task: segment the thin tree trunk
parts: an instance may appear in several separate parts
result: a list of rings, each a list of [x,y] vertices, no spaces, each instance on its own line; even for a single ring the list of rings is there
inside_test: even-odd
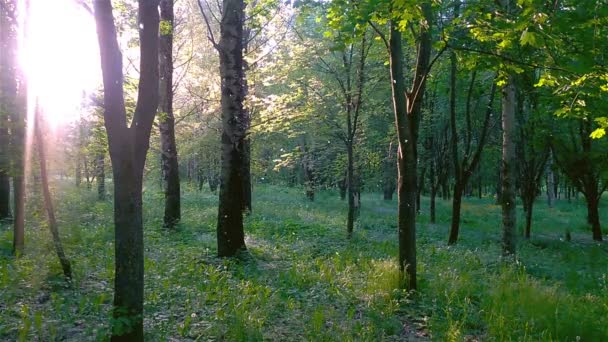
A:
[[[555,185],[553,167],[553,152],[549,150],[549,155],[547,163],[546,182],[546,187],[547,201],[549,208],[553,208],[556,197],[555,190]]]
[[[533,209],[534,199],[527,198],[524,204],[524,208],[526,219],[526,223],[524,236],[526,239],[530,239],[531,233],[532,215]]]
[[[25,118],[27,114],[27,87],[24,75],[22,73],[17,93],[17,107],[16,107],[11,121],[14,122],[11,137],[11,147],[14,154],[13,161],[13,195],[14,201],[13,206],[14,210],[13,233],[13,253],[18,256],[23,253],[25,241],[25,199],[26,195],[25,178],[25,131],[26,125]]]
[[[82,168],[81,170],[82,157],[80,153],[81,152],[78,152],[76,157],[75,174],[75,185],[79,188],[82,182]]]
[[[503,130],[502,161],[501,167],[502,173],[501,195],[502,215],[502,248],[504,256],[514,255],[516,247],[516,236],[515,232],[516,222],[516,204],[515,181],[515,164],[516,160],[515,149],[515,103],[515,82],[514,77],[509,75],[505,85],[502,90],[502,126]]]
[[[341,200],[345,200],[346,199],[347,187],[347,175],[345,174],[343,178],[338,182],[339,191]]]
[[[49,186],[48,174],[46,166],[46,160],[47,162],[43,133],[43,123],[39,107],[36,105],[35,114],[35,119],[34,128],[40,166],[40,175],[45,209],[47,214],[49,228],[52,236],[54,247],[62,267],[64,275],[67,281],[70,281],[72,277],[71,265],[64,252],[58,230],[58,226],[56,218]]]
[[[252,211],[252,192],[251,169],[251,142],[249,138],[244,138],[244,150],[242,170],[243,188],[243,201],[242,208],[243,212],[249,215]],[[247,124],[247,129],[249,128],[249,124]]]
[[[244,107],[245,85],[244,78],[243,47],[244,0],[224,0],[222,20],[220,25],[221,39],[219,44],[220,64],[220,72],[222,80],[222,89],[221,98],[223,130],[222,137],[222,170],[220,182],[220,187],[217,230],[218,256],[223,257],[235,256],[239,251],[246,249],[244,238],[243,219],[243,208],[245,192],[243,174],[243,169],[246,162],[246,149],[245,138],[248,125],[248,115]]]
[[[392,142],[391,142],[388,149],[387,154],[383,162],[383,196],[384,200],[391,201],[395,190],[396,172],[395,173],[396,167],[395,162],[395,155],[393,151],[394,147]]]
[[[435,224],[436,222],[436,192],[437,192],[435,187],[432,187],[430,195],[430,223]]]
[[[103,202],[106,198],[105,179],[105,153],[100,153],[97,155],[96,172],[98,200]]]
[[[602,241],[603,239],[600,223],[599,216],[599,202],[598,198],[590,195],[587,201],[588,216],[592,229],[593,240],[598,241]]]
[[[1,70],[0,77],[0,94],[2,98],[0,102],[0,109],[3,114],[8,114],[11,124],[10,137],[9,141],[11,150],[11,171],[13,182],[13,208],[14,212],[13,229],[13,254],[18,256],[22,254],[24,250],[25,203],[24,159],[25,137],[25,118],[27,110],[27,82],[24,72],[19,66],[17,59],[17,33],[19,29],[16,18],[19,11],[25,12],[23,26],[27,25],[29,10],[29,2],[27,1],[23,4],[25,8],[20,8],[18,0],[7,0],[4,6],[0,6],[0,66]]]
[[[174,0],[161,0],[160,5],[160,18],[163,23],[161,31],[159,45],[160,89],[159,109],[160,113],[159,125],[161,145],[161,161],[165,198],[165,206],[163,222],[163,226],[167,228],[172,228],[181,220],[181,202],[178,157],[175,136],[175,120],[173,110],[173,48],[174,14],[173,6]]]
[[[450,230],[448,244],[451,245],[455,244],[457,241],[459,233],[459,227],[461,210],[462,194],[463,191],[461,187],[462,185],[458,183],[455,185],[454,192],[452,202],[452,211],[451,228]]]
[[[9,131],[9,115],[13,114],[15,108],[14,103],[16,92],[14,62],[14,38],[10,36],[12,31],[11,27],[17,23],[10,23],[10,18],[14,16],[14,12],[9,13],[11,4],[6,4],[7,8],[0,8],[0,222],[10,218],[10,181],[9,177],[10,163],[10,153],[9,146],[10,142]]]
[[[426,168],[422,168],[422,169],[418,177],[417,191],[416,202],[416,213],[420,215],[421,209],[421,195],[424,190],[424,181],[426,172]]]
[[[355,214],[355,200],[354,177],[354,172],[353,149],[352,142],[347,143],[347,161],[348,165],[347,170],[347,180],[348,202],[347,229],[347,237],[350,239],[352,236],[354,226]]]
[[[430,180],[430,221],[431,225],[436,223],[436,197],[438,185],[436,182],[436,177],[435,164],[434,160],[431,160],[430,167],[430,176],[429,174]]]

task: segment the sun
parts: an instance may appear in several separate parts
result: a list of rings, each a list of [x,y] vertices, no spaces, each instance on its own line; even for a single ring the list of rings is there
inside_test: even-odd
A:
[[[46,121],[56,127],[75,120],[81,115],[83,103],[87,95],[97,90],[101,85],[101,74],[94,16],[75,0],[30,0],[29,14],[26,20],[24,35],[20,53],[20,60],[25,70],[28,82],[28,96],[30,105],[37,100],[43,109]]]

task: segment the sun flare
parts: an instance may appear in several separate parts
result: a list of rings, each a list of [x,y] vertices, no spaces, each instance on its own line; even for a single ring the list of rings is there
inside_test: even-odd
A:
[[[27,74],[30,108],[37,99],[44,112],[46,121],[56,127],[72,121],[79,117],[84,97],[100,87],[101,76],[94,17],[74,0],[30,0],[30,8],[19,58]]]

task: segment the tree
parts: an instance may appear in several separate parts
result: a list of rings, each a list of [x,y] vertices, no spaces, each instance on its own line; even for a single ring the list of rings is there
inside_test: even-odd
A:
[[[19,11],[25,11],[23,26],[26,27],[29,7],[28,1],[23,4],[23,8],[18,8],[18,2],[14,0],[5,0],[0,7],[0,33],[2,41],[0,43],[2,50],[0,51],[2,66],[0,78],[1,96],[0,100],[2,106],[0,115],[8,114],[11,124],[10,137],[9,141],[11,154],[11,173],[13,181],[13,208],[14,212],[13,231],[13,252],[16,256],[24,252],[25,208],[24,146],[25,140],[25,119],[27,108],[27,84],[23,70],[18,66],[16,53],[18,32],[20,28],[17,21]]]
[[[516,214],[515,170],[516,165],[515,144],[516,122],[515,118],[516,94],[515,81],[513,75],[508,75],[502,90],[502,125],[503,137],[502,150],[501,173],[501,194],[500,199],[502,210],[502,250],[504,256],[514,255],[516,246],[515,236]]]
[[[13,109],[10,104],[14,99],[14,71],[12,63],[14,60],[14,49],[12,36],[14,33],[14,8],[9,11],[8,4],[4,4],[0,9],[0,106],[0,221],[11,218],[10,205],[10,155],[9,144],[10,140],[9,133],[9,116]]]
[[[161,144],[161,170],[165,195],[164,227],[172,228],[181,219],[180,198],[180,184],[178,158],[175,134],[175,118],[173,112],[173,60],[174,0],[161,0],[160,5],[160,15],[161,19],[160,28],[160,91],[159,114],[159,125]]]
[[[123,86],[122,56],[118,45],[111,0],[94,0],[94,8],[100,52],[104,89],[104,120],[108,137],[109,151],[112,164],[114,187],[115,261],[115,285],[112,336],[112,341],[143,341],[143,301],[144,279],[142,194],[143,172],[150,135],[159,100],[159,38],[159,0],[138,0],[138,12],[140,51],[140,72],[137,104],[130,126],[127,122]]]
[[[220,25],[220,40],[217,46],[220,58],[222,125],[222,159],[217,230],[218,256],[223,257],[233,256],[246,248],[244,239],[243,218],[243,199],[245,195],[243,176],[243,165],[248,159],[245,142],[249,121],[249,116],[244,106],[245,94],[245,79],[243,55],[243,42],[244,4],[243,0],[223,0],[222,19]]]
[[[536,197],[540,194],[541,178],[544,173],[549,153],[548,129],[545,124],[548,118],[538,107],[538,92],[533,87],[531,75],[526,74],[520,75],[519,79],[521,84],[520,91],[517,97],[517,125],[518,139],[516,149],[518,160],[519,182],[520,194],[525,215],[525,220],[524,237],[529,239],[531,230],[532,220],[532,213]],[[550,187],[552,192],[552,184]]]
[[[71,264],[64,252],[58,230],[58,224],[55,215],[55,211],[50,190],[47,168],[47,160],[44,139],[44,123],[40,107],[38,105],[37,101],[34,113],[34,131],[35,141],[37,145],[38,157],[40,165],[40,176],[45,210],[47,214],[48,226],[51,233],[55,250],[61,264],[66,281],[71,281],[72,275]]]
[[[461,159],[458,149],[459,144],[457,127],[456,122],[456,76],[457,70],[455,53],[453,51],[450,57],[451,68],[450,79],[450,118],[452,159],[454,167],[454,174],[455,180],[452,204],[452,214],[450,231],[448,244],[455,244],[458,238],[460,222],[461,201],[468,182],[471,176],[479,163],[488,132],[492,115],[494,98],[496,90],[495,82],[493,79],[482,126],[480,130],[476,148],[472,151],[473,130],[471,116],[471,101],[474,90],[476,75],[476,70],[472,71],[471,78],[466,99],[465,112],[465,124],[466,122],[464,145],[465,150]]]
[[[602,195],[608,187],[608,182],[605,175],[605,171],[608,166],[605,155],[607,149],[605,140],[595,141],[590,136],[593,131],[593,123],[588,119],[575,119],[570,122],[564,134],[568,139],[553,139],[552,144],[554,155],[557,163],[572,183],[574,187],[584,195],[587,205],[587,219],[592,229],[592,238],[597,241],[603,240],[599,216],[599,205]]]
[[[417,172],[417,145],[418,123],[421,113],[421,104],[425,89],[427,76],[430,68],[431,40],[432,11],[430,2],[421,3],[422,13],[418,40],[416,66],[411,89],[407,92],[403,70],[403,59],[402,34],[397,20],[391,19],[388,45],[389,53],[392,95],[399,148],[398,153],[398,225],[399,247],[399,269],[407,274],[407,287],[411,290],[415,290],[417,286],[416,275],[416,218]]]

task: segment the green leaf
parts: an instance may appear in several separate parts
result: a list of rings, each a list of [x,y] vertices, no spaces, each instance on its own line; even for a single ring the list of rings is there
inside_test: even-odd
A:
[[[165,20],[161,20],[159,25],[160,35],[163,36],[171,35],[173,30],[173,26],[172,25],[169,21]]]
[[[599,139],[605,136],[606,132],[604,128],[599,128],[597,129],[591,133],[590,137],[593,139]]]
[[[520,38],[520,42],[521,46],[529,45],[533,47],[540,47],[539,39],[537,34],[526,29],[522,33],[522,34]]]

